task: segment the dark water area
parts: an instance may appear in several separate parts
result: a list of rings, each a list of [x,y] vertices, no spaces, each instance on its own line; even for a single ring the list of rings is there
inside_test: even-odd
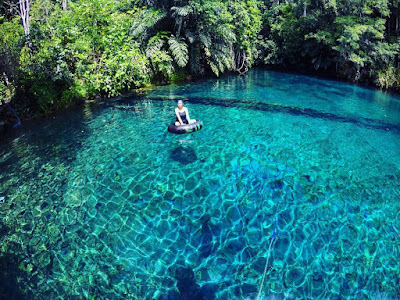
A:
[[[258,69],[254,69],[245,77],[231,76],[155,88],[139,96],[126,96],[73,109],[51,118],[23,123],[22,127],[0,137],[0,268],[0,299],[98,299],[256,299],[267,258],[269,262],[262,291],[264,299],[328,298],[397,299],[400,294],[400,200],[400,98],[380,91],[330,80]],[[177,99],[184,99],[192,117],[203,121],[204,129],[193,134],[180,136],[169,134],[166,129],[175,118],[173,114]]]

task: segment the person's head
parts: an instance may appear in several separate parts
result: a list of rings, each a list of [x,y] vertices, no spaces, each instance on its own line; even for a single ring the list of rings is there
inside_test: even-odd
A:
[[[183,100],[178,100],[177,104],[179,109],[182,109],[183,105],[184,105]]]

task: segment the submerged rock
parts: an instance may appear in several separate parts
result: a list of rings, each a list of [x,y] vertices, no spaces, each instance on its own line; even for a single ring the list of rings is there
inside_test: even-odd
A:
[[[65,200],[68,205],[72,207],[77,207],[81,206],[82,202],[81,200],[81,196],[78,194],[71,194],[65,198],[67,199]]]

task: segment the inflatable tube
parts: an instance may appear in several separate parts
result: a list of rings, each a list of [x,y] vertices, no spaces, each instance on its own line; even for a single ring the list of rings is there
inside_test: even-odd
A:
[[[196,123],[182,125],[180,126],[175,126],[175,124],[174,123],[169,125],[168,128],[168,132],[175,134],[183,134],[192,133],[198,131],[202,128],[202,121],[199,120],[195,122]]]

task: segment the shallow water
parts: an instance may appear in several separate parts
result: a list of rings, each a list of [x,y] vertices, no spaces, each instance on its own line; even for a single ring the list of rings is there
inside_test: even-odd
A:
[[[262,296],[267,299],[325,298],[394,299],[400,295],[400,184],[400,98],[378,91],[339,82],[253,69],[247,77],[227,76],[223,78],[157,88],[142,95],[121,97],[99,105],[89,105],[51,119],[29,124],[2,140],[0,148],[0,200],[0,227],[1,261],[17,261],[18,269],[8,271],[7,283],[10,290],[18,284],[31,299],[80,299],[84,298],[109,299],[256,299],[268,254],[269,260]],[[179,136],[168,134],[165,127],[172,121],[176,98],[185,99],[192,118],[203,119],[204,129],[191,135]]]

